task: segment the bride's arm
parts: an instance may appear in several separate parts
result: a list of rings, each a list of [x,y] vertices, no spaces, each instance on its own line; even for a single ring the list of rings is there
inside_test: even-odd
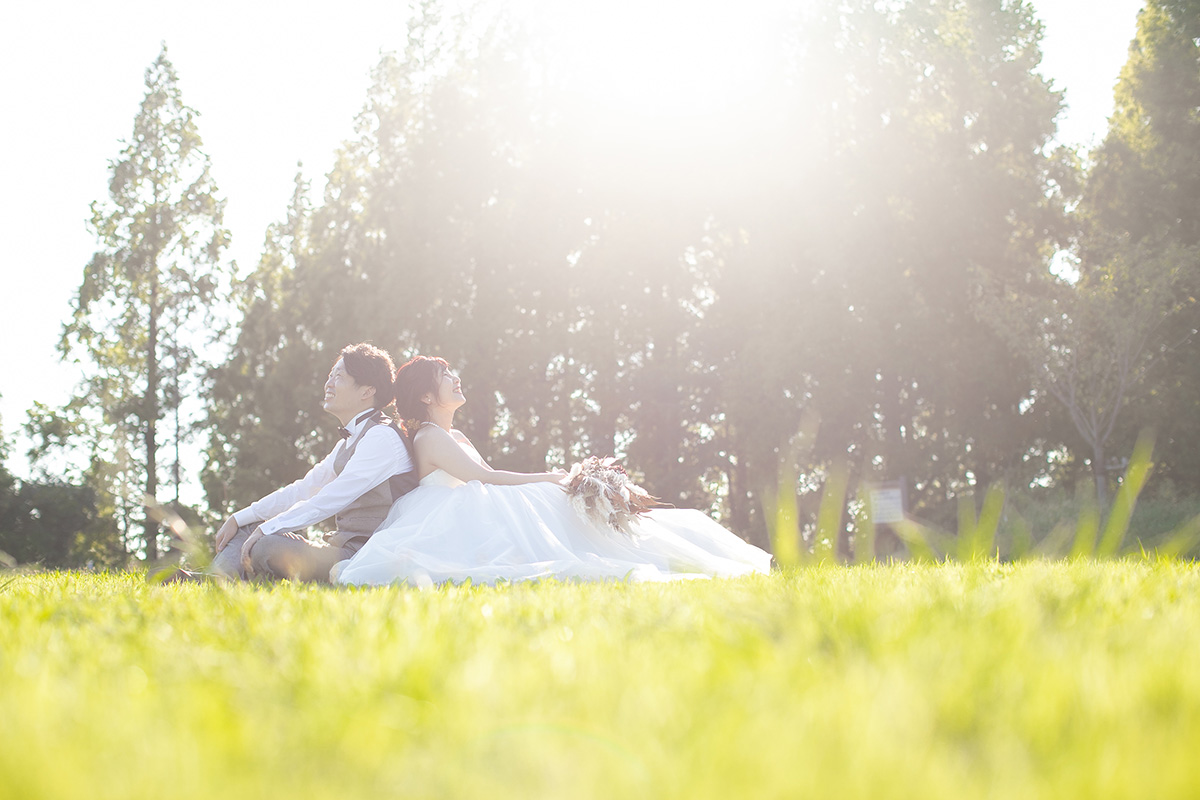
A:
[[[414,446],[422,463],[434,469],[441,469],[456,478],[465,482],[478,481],[482,483],[500,485],[516,485],[540,482],[559,482],[564,476],[559,473],[544,472],[540,473],[523,473],[492,469],[471,459],[452,435],[438,426],[426,425],[419,430],[414,440]]]
[[[457,429],[452,429],[451,434],[454,439],[461,444],[470,448],[484,468],[490,471],[495,471],[486,461],[466,436],[462,432]]]

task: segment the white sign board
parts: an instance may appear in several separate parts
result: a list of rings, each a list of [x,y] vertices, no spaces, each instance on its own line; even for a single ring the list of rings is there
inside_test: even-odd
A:
[[[905,517],[903,488],[897,483],[891,484],[882,484],[871,487],[869,491],[869,498],[872,519],[875,524],[892,524],[903,521]]]

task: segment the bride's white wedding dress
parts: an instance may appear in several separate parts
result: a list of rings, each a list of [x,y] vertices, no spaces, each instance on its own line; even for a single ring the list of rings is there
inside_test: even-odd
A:
[[[397,501],[378,530],[353,558],[334,567],[332,579],[339,584],[378,585],[403,582],[422,587],[448,581],[482,583],[548,578],[656,581],[738,575],[769,571],[771,555],[747,543],[698,510],[656,509],[638,517],[633,537],[581,516],[572,506],[562,485],[549,483],[502,486],[460,481],[440,469],[422,478],[418,487]],[[483,463],[472,446],[462,445],[471,457]]]

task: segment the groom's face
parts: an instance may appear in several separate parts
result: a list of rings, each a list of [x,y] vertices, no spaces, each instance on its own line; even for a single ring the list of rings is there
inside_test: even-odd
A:
[[[343,359],[339,358],[331,370],[324,387],[324,407],[326,411],[344,420],[352,416],[370,405],[370,400],[373,393],[373,387],[359,385],[346,370]]]

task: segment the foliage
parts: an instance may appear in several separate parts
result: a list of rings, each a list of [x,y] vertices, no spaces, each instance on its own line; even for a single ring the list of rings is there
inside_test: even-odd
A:
[[[1193,492],[1200,487],[1200,353],[1197,338],[1200,321],[1200,231],[1200,95],[1200,4],[1192,0],[1149,0],[1138,16],[1138,28],[1114,94],[1115,106],[1107,136],[1094,155],[1079,214],[1094,233],[1084,240],[1083,261],[1098,264],[1135,253],[1171,265],[1177,272],[1175,287],[1181,310],[1161,326],[1156,356],[1122,437],[1130,441],[1132,432],[1148,426],[1157,429],[1162,475]]]
[[[8,454],[8,442],[0,439],[0,537],[7,538],[8,533],[12,528],[12,519],[14,515],[16,481],[3,463]],[[13,564],[13,556],[4,550],[4,545],[0,543],[0,563]]]
[[[256,270],[233,286],[233,297],[241,317],[225,362],[211,370],[208,381],[206,426],[210,439],[203,482],[210,507],[217,515],[242,506],[303,476],[319,456],[314,448],[323,442],[312,434],[319,418],[318,393],[330,365],[312,352],[312,337],[304,330],[308,307],[290,288],[298,254],[305,250],[310,211],[306,184],[298,174],[286,221],[270,226],[264,244],[264,253]]]
[[[1108,263],[1088,268],[1074,282],[1044,275],[1039,281],[1007,286],[979,305],[980,313],[1008,345],[1026,360],[1033,376],[1032,404],[1042,397],[1052,397],[1066,411],[1091,460],[1098,506],[1106,506],[1110,464],[1108,445],[1119,420],[1124,415],[1155,355],[1161,353],[1163,325],[1186,306],[1177,293],[1181,268],[1194,268],[1187,254],[1143,243],[1113,255]]]
[[[1194,0],[1150,0],[1139,14],[1137,31],[1114,94],[1115,106],[1108,133],[1097,153],[1086,195],[1086,208],[1105,229],[1127,235],[1134,242],[1165,232],[1184,245],[1200,244],[1200,213],[1196,202],[1200,197],[1200,120],[1194,112],[1200,101],[1200,5]]]
[[[125,554],[111,524],[99,514],[95,493],[89,487],[70,484],[62,481],[22,481],[15,478],[2,463],[8,454],[8,443],[0,440],[0,563],[10,566],[37,563],[47,567],[123,566]]]
[[[18,481],[0,489],[0,550],[16,564],[38,564],[47,568],[102,567],[124,566],[126,554],[111,525],[101,517],[95,491],[89,487],[59,482]]]
[[[64,358],[83,359],[86,375],[75,396],[63,410],[37,409],[29,426],[42,442],[34,454],[41,454],[63,440],[86,451],[88,466],[81,475],[118,517],[128,546],[154,561],[159,553],[159,526],[143,503],[143,497],[155,498],[159,492],[159,451],[165,444],[157,426],[165,417],[173,417],[175,447],[187,433],[186,415],[180,416],[185,396],[193,396],[197,360],[211,305],[219,298],[226,271],[220,256],[229,236],[222,226],[222,208],[196,126],[196,112],[183,103],[178,78],[164,48],[146,72],[146,92],[129,140],[112,166],[108,200],[93,203],[91,224],[101,247],[85,268],[72,319],[64,326],[60,348]],[[134,525],[144,528],[140,544],[134,540]],[[175,468],[176,497],[181,476]]]
[[[1194,565],[1168,561],[1083,561],[1053,563],[820,567],[740,580],[654,585],[544,583],[487,588],[331,590],[296,584],[150,587],[133,574],[44,573],[9,576],[0,597],[6,645],[0,664],[0,779],[13,797],[160,797],[166,785],[176,797],[486,796],[491,797],[910,797],[917,798],[1190,796],[1200,785],[1193,744],[1200,733],[1200,680],[1192,666],[1200,655],[1200,575]]]

